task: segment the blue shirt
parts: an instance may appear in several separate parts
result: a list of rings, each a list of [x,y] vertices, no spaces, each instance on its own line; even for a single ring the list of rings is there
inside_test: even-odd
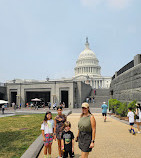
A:
[[[107,113],[108,106],[105,104],[104,103],[101,107],[102,109],[102,113]]]

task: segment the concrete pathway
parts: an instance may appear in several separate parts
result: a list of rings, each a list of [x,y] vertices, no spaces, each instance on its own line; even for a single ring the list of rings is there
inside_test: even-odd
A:
[[[92,152],[90,153],[89,158],[136,158],[140,158],[141,156],[141,134],[136,134],[135,136],[129,133],[128,131],[129,125],[127,125],[121,122],[110,117],[108,117],[107,122],[104,122],[102,117],[101,114],[97,113],[96,112],[95,117],[97,126],[96,135],[96,139],[95,146]],[[69,114],[68,119],[72,125],[72,129],[71,129],[74,133],[75,137],[77,133],[77,127],[80,116],[80,114],[78,113],[74,113],[70,115]],[[52,158],[57,158],[58,154],[57,146],[57,142],[54,141],[52,147]],[[80,158],[81,152],[79,148],[78,147],[78,143],[75,143],[75,158]],[[38,158],[43,158],[43,150],[42,150]]]
[[[0,113],[0,117],[6,117],[15,115],[19,115],[34,114],[40,114],[44,113],[44,114],[48,111],[51,111],[53,114],[57,114],[57,110],[50,109],[50,110],[48,109],[50,108],[40,108],[37,110],[36,110],[33,108],[28,107],[30,108],[23,108],[14,110],[14,109],[10,107],[11,108],[5,109],[4,113],[3,115],[1,110]],[[71,113],[71,110],[66,108],[66,109],[63,110],[63,112],[66,116],[67,115]]]

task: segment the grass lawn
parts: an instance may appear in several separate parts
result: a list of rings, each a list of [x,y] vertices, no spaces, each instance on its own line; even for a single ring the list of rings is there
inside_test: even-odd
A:
[[[22,156],[22,155],[26,150],[32,143],[41,133],[40,127],[45,115],[46,114],[33,114],[31,115],[19,115],[15,116],[7,117],[0,118],[0,158],[18,158]],[[56,115],[53,115],[53,119],[55,116]]]

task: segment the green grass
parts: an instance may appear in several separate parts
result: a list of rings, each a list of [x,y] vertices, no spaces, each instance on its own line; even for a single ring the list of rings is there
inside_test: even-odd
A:
[[[33,114],[31,115],[19,115],[10,117],[6,117],[0,118],[0,158],[17,158],[21,157],[21,156],[38,136],[41,134],[41,129],[40,131],[41,124],[44,118],[44,115],[46,114]],[[53,116],[55,116],[54,114]]]

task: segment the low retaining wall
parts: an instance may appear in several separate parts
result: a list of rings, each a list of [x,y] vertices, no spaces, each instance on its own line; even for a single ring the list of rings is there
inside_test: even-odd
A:
[[[39,153],[40,153],[41,150],[43,146],[43,142],[42,133],[29,147],[26,151],[21,157],[22,158],[37,158]]]

